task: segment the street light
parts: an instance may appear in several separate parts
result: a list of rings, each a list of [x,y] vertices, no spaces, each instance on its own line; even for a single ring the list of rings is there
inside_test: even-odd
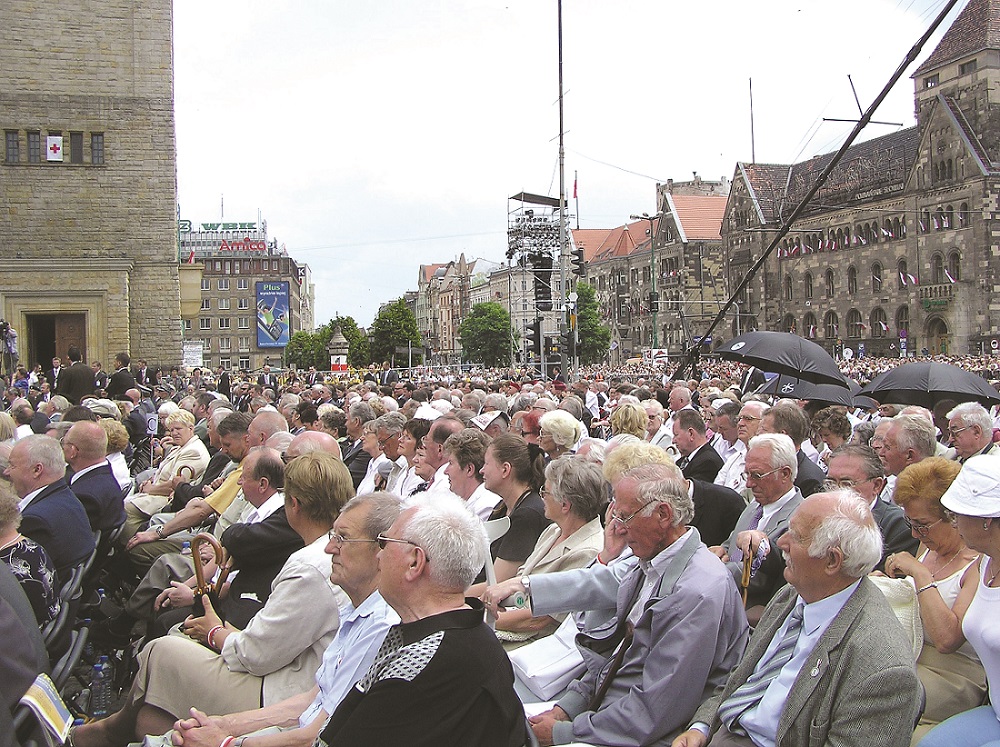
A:
[[[631,215],[630,220],[645,220],[649,222],[649,232],[651,248],[651,280],[652,282],[650,303],[651,307],[653,330],[653,341],[652,346],[654,349],[658,348],[658,328],[657,315],[659,303],[659,298],[657,293],[656,282],[657,273],[656,266],[654,222],[663,216],[661,211],[651,216],[644,211],[641,215]]]

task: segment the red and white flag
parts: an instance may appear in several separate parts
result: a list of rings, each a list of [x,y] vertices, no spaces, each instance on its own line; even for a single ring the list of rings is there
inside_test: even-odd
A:
[[[63,136],[50,136],[46,137],[46,159],[50,162],[61,162],[64,160],[63,155]]]
[[[194,249],[191,249],[189,255],[187,262],[189,264],[194,264],[195,262],[195,253]]]

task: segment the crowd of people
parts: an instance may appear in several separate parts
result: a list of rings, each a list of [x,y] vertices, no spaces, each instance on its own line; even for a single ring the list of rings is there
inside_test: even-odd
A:
[[[145,743],[216,747],[308,744],[617,745],[982,745],[1000,739],[1000,711],[988,702],[988,684],[1000,675],[999,643],[988,620],[1000,596],[1000,419],[975,402],[940,401],[934,409],[888,404],[869,410],[754,395],[751,370],[733,363],[705,364],[696,379],[671,381],[663,370],[584,369],[576,381],[539,380],[508,371],[462,376],[397,371],[388,363],[339,377],[317,372],[160,371],[122,353],[105,379],[71,347],[69,363],[6,389],[7,410],[0,419],[0,573],[14,579],[32,619],[24,620],[0,583],[0,627],[44,629],[60,616],[60,587],[94,557],[119,606],[92,625],[92,641],[99,650],[135,652],[136,671],[114,714],[73,728],[69,742],[76,747]],[[37,671],[30,642],[5,656],[9,708],[26,674]],[[845,372],[868,379],[896,361],[844,361]],[[961,362],[993,378],[990,360]]]

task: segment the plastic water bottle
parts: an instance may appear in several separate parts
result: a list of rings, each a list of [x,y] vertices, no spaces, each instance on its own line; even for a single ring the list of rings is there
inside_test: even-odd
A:
[[[181,554],[185,556],[191,556],[192,553],[190,541],[183,541],[182,543]]]
[[[101,655],[92,669],[90,684],[91,695],[90,702],[90,714],[95,718],[103,718],[109,715],[111,707],[113,680],[113,670],[107,655]]]

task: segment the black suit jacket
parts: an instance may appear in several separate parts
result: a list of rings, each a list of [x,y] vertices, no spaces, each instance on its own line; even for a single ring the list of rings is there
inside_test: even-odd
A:
[[[889,554],[899,552],[907,552],[916,555],[919,542],[913,536],[902,509],[898,506],[890,504],[876,497],[876,501],[872,511],[873,517],[878,525],[884,540],[884,553],[876,569],[884,572],[884,563]]]
[[[122,399],[126,391],[137,387],[135,379],[129,371],[123,368],[112,374],[107,384],[106,391],[108,398],[113,399]]]
[[[732,489],[692,478],[695,513],[691,524],[698,529],[704,543],[709,547],[719,545],[727,540],[735,527],[736,523],[746,506],[744,499]]]
[[[350,471],[355,489],[357,489],[367,472],[368,465],[371,459],[370,455],[362,449],[360,440],[356,446],[352,446],[348,451],[343,454],[343,461]]]
[[[93,530],[113,529],[124,522],[125,514],[122,490],[114,476],[109,464],[105,463],[84,474],[77,481],[70,484],[70,488],[84,507]]]
[[[218,393],[224,395],[227,399],[231,398],[231,386],[229,372],[224,372],[216,379],[216,389]]]
[[[706,443],[690,458],[682,468],[682,472],[685,478],[692,480],[700,480],[706,482],[713,482],[724,462],[716,450]]]
[[[263,388],[269,388],[275,390],[278,388],[277,377],[273,374],[266,375],[262,374],[258,376],[257,384]]]
[[[76,362],[67,368],[63,368],[60,375],[58,393],[64,396],[74,405],[79,404],[82,397],[93,394],[95,389],[95,379],[93,371],[86,363]]]
[[[221,540],[240,572],[232,582],[224,608],[226,621],[241,629],[245,628],[249,621],[265,604],[271,592],[271,584],[291,554],[304,547],[303,539],[288,525],[284,507],[280,507],[264,521],[253,524],[233,524],[223,534]]]
[[[43,546],[55,565],[61,581],[65,581],[71,568],[86,559],[95,547],[95,541],[87,514],[80,501],[67,485],[64,479],[60,478],[42,490],[23,511],[20,531]]]
[[[797,453],[798,471],[794,484],[800,491],[804,498],[820,491],[826,476],[822,469],[809,459],[803,451],[799,450]]]

